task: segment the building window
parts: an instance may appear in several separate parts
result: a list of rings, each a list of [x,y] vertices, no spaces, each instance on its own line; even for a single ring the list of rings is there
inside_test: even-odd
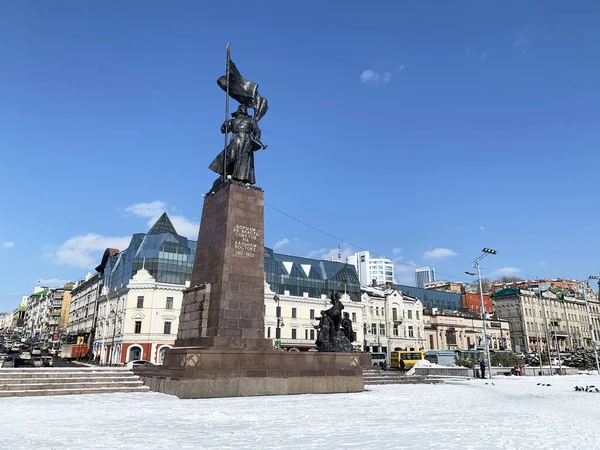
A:
[[[315,339],[315,331],[316,330],[312,329],[310,331],[310,339],[313,340]]]
[[[370,315],[373,316],[374,314],[374,307],[372,306],[370,306]]]
[[[395,324],[393,326],[393,334],[394,336],[398,336],[399,332],[398,334],[398,326],[399,325]]]
[[[166,321],[164,322],[164,326],[163,333],[166,334],[171,334],[171,323],[170,321]]]
[[[380,315],[379,312],[379,307],[376,307],[376,315],[379,316]]]
[[[456,331],[446,330],[446,340],[448,345],[455,345],[457,344],[456,335]]]
[[[144,306],[144,297],[142,296],[138,296],[137,299],[137,308],[143,308]]]
[[[353,311],[352,316],[352,322],[356,322],[357,318],[355,311],[354,313]]]
[[[166,300],[166,309],[173,309],[173,297],[167,297]]]
[[[429,338],[430,344],[430,349],[434,349],[435,348],[434,345],[434,336],[432,335],[429,336],[430,340]]]
[[[315,311],[316,310],[312,309],[310,311],[310,319],[315,319]]]
[[[270,338],[271,336],[271,327],[267,327],[267,338]]]
[[[142,321],[135,321],[135,328],[134,332],[135,334],[139,334],[141,333]]]
[[[408,319],[412,319],[412,310],[409,310],[407,311]]]
[[[398,317],[397,312],[397,308],[392,308],[392,315],[393,321],[397,321]]]
[[[413,326],[408,326],[408,337],[412,338],[413,336],[414,338],[414,331]]]
[[[415,311],[417,321],[418,319],[419,321],[419,311],[417,311],[419,310]]]
[[[292,316],[292,318],[296,318],[297,316],[297,310],[296,308],[292,308],[291,318]]]
[[[292,339],[297,339],[297,330],[296,328],[292,328],[291,331]]]
[[[377,324],[373,323],[372,322],[371,329],[371,334],[376,335],[377,335]]]
[[[384,336],[385,334],[386,336],[386,329],[385,324],[380,324],[380,335]]]
[[[310,330],[306,329],[305,330],[305,339],[308,340],[308,331]]]

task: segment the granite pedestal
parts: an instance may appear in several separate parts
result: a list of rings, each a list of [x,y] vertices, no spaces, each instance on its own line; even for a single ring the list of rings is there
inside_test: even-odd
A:
[[[273,340],[264,338],[264,202],[262,189],[226,181],[215,187],[205,198],[190,288],[184,291],[177,338],[174,349],[168,350],[162,366],[141,366],[133,369],[153,391],[176,395],[181,398],[195,398],[316,393],[360,392],[364,389],[360,357],[353,353],[283,352],[273,349]]]

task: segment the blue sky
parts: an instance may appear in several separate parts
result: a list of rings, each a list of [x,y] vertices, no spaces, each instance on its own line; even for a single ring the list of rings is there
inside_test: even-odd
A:
[[[245,77],[260,84],[260,93],[269,100],[270,110],[260,123],[268,150],[256,154],[257,184],[265,190],[266,203],[350,243],[397,260],[397,275],[402,282],[413,279],[412,265],[435,265],[441,279],[460,279],[483,247],[497,248],[499,255],[485,259],[484,274],[492,278],[505,274],[581,278],[600,270],[598,224],[600,105],[600,4],[593,1],[465,2],[344,2],[342,9],[327,2],[250,2],[241,17],[232,2],[158,1],[87,2],[34,0],[27,2],[2,2],[0,17],[0,309],[12,309],[21,295],[28,295],[40,279],[44,285],[81,278],[98,263],[103,249],[112,244],[124,248],[133,233],[147,231],[150,221],[166,208],[180,232],[195,239],[203,197],[215,177],[206,167],[223,146],[219,128],[224,118],[224,95],[215,82],[224,71],[225,44],[232,42],[232,57]],[[337,253],[338,241],[266,207],[265,241],[282,253],[323,257]],[[344,255],[357,250],[342,242]]]

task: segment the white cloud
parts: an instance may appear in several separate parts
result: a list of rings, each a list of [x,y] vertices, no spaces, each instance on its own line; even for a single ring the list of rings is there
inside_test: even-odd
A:
[[[312,258],[326,260],[339,260],[345,263],[348,256],[354,255],[355,252],[349,247],[345,247],[340,250],[336,247],[331,249],[323,248],[309,252],[307,256],[308,258]],[[338,258],[338,254],[341,254],[341,258]]]
[[[82,268],[92,268],[98,265],[103,251],[107,248],[116,248],[122,251],[128,247],[131,237],[126,236],[120,237],[103,236],[98,234],[88,233],[89,234],[72,237],[59,246],[46,246],[44,257],[48,258],[61,265],[69,265]],[[125,211],[139,217],[148,218],[147,225],[149,229],[169,206],[165,202],[156,200],[151,202],[141,202],[128,206]],[[194,240],[198,237],[199,224],[192,221],[181,215],[170,215],[169,217],[175,228],[179,234]]]
[[[156,200],[158,201],[146,202],[142,202],[130,205],[125,210],[137,216],[144,217],[159,217],[162,213],[166,211],[167,205],[165,202]]]
[[[14,247],[15,243],[12,241],[3,241],[0,246],[6,248],[10,248]]]
[[[273,249],[278,249],[288,244],[289,244],[290,240],[288,238],[284,238],[278,241],[273,245]]]
[[[102,252],[107,248],[116,248],[123,251],[128,246],[132,237],[114,237],[102,236],[97,234],[89,233],[90,234],[73,237],[64,242],[59,248],[46,248],[46,252],[44,256],[61,265],[68,265],[81,268],[92,268],[100,263]]]
[[[480,226],[480,230],[483,230],[481,231],[485,230],[485,227],[484,226]]]
[[[71,281],[72,280],[66,280],[54,278],[50,278],[52,279],[38,279],[37,282],[40,286],[49,287],[61,287],[63,286],[67,283]]]
[[[525,55],[527,52],[529,46],[529,42],[527,38],[522,36],[517,38],[513,41],[513,49],[520,51],[521,54]]]
[[[360,81],[366,84],[374,83],[373,84],[379,83],[381,77],[380,76],[377,72],[371,69],[368,69],[363,71],[361,75],[359,77]]]
[[[153,225],[163,212],[167,211],[168,207],[167,203],[162,201],[157,200],[150,202],[141,202],[128,206],[125,211],[140,217],[149,218],[147,222],[148,228]],[[181,215],[168,215],[178,234],[179,234],[195,241],[198,237],[199,223],[191,220]],[[170,208],[174,211],[176,209]]]
[[[393,248],[392,251],[393,255],[396,256],[400,255],[402,250],[401,248]]]
[[[495,270],[493,273],[500,276],[507,276],[514,275],[520,272],[520,268],[510,267],[502,267],[502,268]]]
[[[409,261],[405,264],[395,264],[395,272],[396,284],[409,285],[413,286],[415,283],[415,267],[418,265],[413,261]]]
[[[362,83],[367,84],[389,83],[392,79],[395,72],[398,73],[403,71],[405,67],[403,64],[393,68],[388,64],[384,64],[389,66],[383,70],[368,69],[363,71],[359,77],[359,79]]]
[[[457,255],[457,253],[449,249],[445,248],[436,248],[432,250],[424,252],[423,259],[439,259],[443,258]]]
[[[488,53],[486,50],[485,52],[481,54],[481,59],[486,59],[486,58],[488,54]]]

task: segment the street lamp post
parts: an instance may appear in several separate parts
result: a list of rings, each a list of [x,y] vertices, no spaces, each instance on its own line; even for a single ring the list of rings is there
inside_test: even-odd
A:
[[[113,359],[114,349],[115,351],[114,346],[116,330],[117,317],[117,313],[116,310],[111,310],[110,317],[114,317],[113,326],[113,331],[111,344],[109,356],[108,361],[109,366],[111,366],[115,363],[113,363],[114,357]]]
[[[584,298],[586,306],[587,315],[588,321],[588,325],[593,348],[598,375],[600,375],[600,366],[598,356],[596,337],[593,328],[592,322],[589,305],[587,298],[587,290],[585,285],[583,285],[584,293]],[[598,280],[599,292],[600,296],[600,276],[592,275],[588,278]]]
[[[544,322],[545,331],[548,357],[549,361],[548,361],[550,369],[550,374],[553,374],[554,370],[552,363],[551,347],[551,343],[548,325],[548,322],[545,305],[543,294],[544,292],[548,292],[547,289],[538,289],[540,298],[540,302],[542,307],[542,311]],[[541,352],[540,354],[540,361],[541,359]],[[560,360],[560,353],[559,358]]]
[[[282,322],[281,315],[280,298],[276,293],[273,299],[277,303],[276,310],[276,334],[275,338],[279,341],[279,345],[280,345],[281,333],[281,320]]]
[[[538,314],[537,307],[532,310],[533,315],[533,319],[535,330],[536,335],[537,351],[539,361],[540,371],[540,375],[543,375],[543,366],[541,354],[542,352],[541,338],[540,334],[541,334],[540,326],[538,322],[536,317]],[[533,277],[537,280],[539,278]],[[531,277],[527,274],[528,278]],[[523,310],[523,305],[521,305]],[[540,305],[541,307],[541,300]],[[528,347],[529,349],[529,344]]]
[[[483,325],[484,334],[485,352],[487,356],[489,377],[491,380],[492,376],[492,370],[491,357],[489,349],[489,338],[487,330],[487,321],[485,305],[483,294],[482,279],[480,265],[480,261],[488,255],[496,255],[497,251],[489,248],[485,248],[481,251],[484,252],[478,258],[474,260],[473,265],[476,269],[477,273],[481,304],[481,314]],[[475,274],[468,272],[466,273],[470,274],[475,275]]]

